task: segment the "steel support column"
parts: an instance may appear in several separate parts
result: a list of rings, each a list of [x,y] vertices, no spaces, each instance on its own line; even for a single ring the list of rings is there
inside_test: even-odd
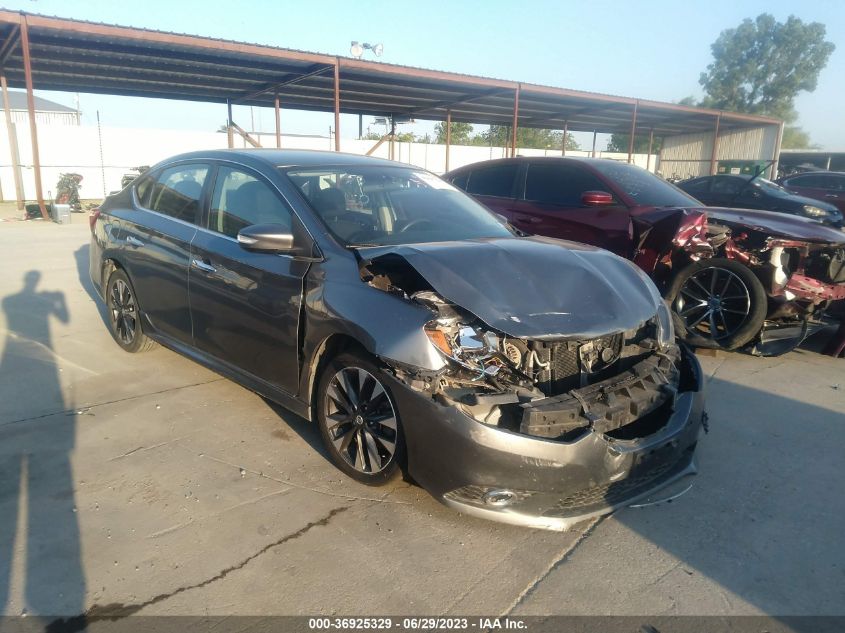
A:
[[[17,137],[11,117],[7,84],[5,72],[0,75],[0,86],[2,86],[2,95],[4,102],[4,111],[10,151],[17,206],[18,211],[24,210],[24,203],[23,190],[19,160],[19,153],[17,141]]]
[[[451,134],[451,109],[447,109],[446,126],[446,138],[445,161],[445,171],[448,172],[450,164],[450,156]]]
[[[334,67],[334,116],[335,138],[335,151],[340,152],[340,80],[339,69],[340,63],[339,59],[336,59]]]
[[[21,42],[23,57],[29,122],[32,148],[32,152],[36,197],[42,216],[46,221],[49,217],[43,197],[40,161],[35,113],[31,63],[27,20],[26,16],[21,16]]]
[[[568,121],[564,121],[563,134],[561,152],[562,156],[566,156],[566,145],[568,130]]]
[[[233,149],[234,147],[233,119],[232,112],[232,105],[231,101],[227,99],[227,144],[229,149]]]
[[[654,131],[652,127],[649,134],[649,140],[647,157],[647,161],[646,170],[650,170],[650,158],[652,154],[653,145]]]
[[[281,139],[280,116],[280,100],[278,90],[275,92],[274,101],[275,124],[276,146],[277,148],[281,148]]]
[[[633,110],[631,128],[629,141],[627,162],[630,164],[632,161],[636,128],[637,119],[638,101],[635,101]]]
[[[771,170],[769,178],[774,181],[777,177],[781,148],[785,125],[785,123],[781,122],[778,128],[778,132],[775,149],[774,148]]]
[[[592,150],[592,155],[591,153],[592,158],[596,158],[596,148],[597,136],[597,132],[595,129],[593,133]]]
[[[721,115],[720,114],[716,116],[714,130],[713,142],[711,150],[710,171],[710,175],[715,175],[717,167],[718,143],[719,132]]]
[[[521,84],[517,84],[514,94],[514,99],[513,122],[511,133],[512,133],[511,146],[511,157],[516,157],[517,134],[518,124],[519,102]]]

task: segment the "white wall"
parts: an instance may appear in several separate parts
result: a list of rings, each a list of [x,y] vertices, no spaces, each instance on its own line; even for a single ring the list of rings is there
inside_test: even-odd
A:
[[[153,129],[102,127],[100,135],[96,126],[38,125],[38,134],[43,190],[46,198],[53,191],[61,173],[74,172],[83,175],[81,199],[96,199],[119,188],[121,177],[135,166],[152,165],[170,156],[189,151],[227,147],[227,135],[223,132],[200,132]],[[400,162],[418,166],[440,174],[445,171],[445,145],[414,143],[396,143],[394,159]],[[28,126],[15,124],[25,199],[35,200],[34,174]],[[477,162],[506,156],[506,149],[499,147],[452,146],[450,150],[450,169]],[[7,135],[0,133],[0,186],[4,200],[15,200],[13,168]],[[334,139],[282,135],[282,148],[333,150]],[[376,141],[341,138],[341,151],[363,155],[372,148]],[[560,150],[520,149],[516,152],[522,156],[560,156]],[[259,135],[263,147],[275,147],[275,134]],[[382,158],[388,158],[390,143],[384,142],[373,155]],[[627,161],[627,154],[602,152],[597,156]],[[647,155],[634,155],[634,162],[644,168],[647,162]],[[588,151],[568,151],[567,156],[589,156]],[[248,147],[247,143],[236,134],[235,147]],[[656,157],[652,156],[650,166],[653,172],[656,164]],[[101,168],[100,140],[102,140],[102,164]]]

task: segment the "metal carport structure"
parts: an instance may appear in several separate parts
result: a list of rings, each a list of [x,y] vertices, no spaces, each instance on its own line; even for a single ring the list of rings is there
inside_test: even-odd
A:
[[[20,12],[0,11],[0,81],[4,93],[9,86],[27,89],[36,191],[42,214],[46,216],[41,183],[36,124],[33,115],[33,89],[173,99],[228,104],[229,145],[234,131],[249,136],[232,121],[232,104],[275,107],[277,146],[281,140],[279,107],[334,113],[335,150],[340,151],[340,113],[429,119],[510,126],[510,153],[515,155],[518,126],[598,133],[623,133],[632,135],[627,154],[630,162],[635,134],[649,134],[649,138],[712,133],[712,147],[709,155],[710,171],[715,172],[720,132],[774,125],[778,141],[772,159],[776,160],[783,123],[778,119],[526,83],[409,67],[239,42],[51,17]],[[450,129],[447,124],[447,167]],[[21,191],[16,191],[19,205],[23,204]]]

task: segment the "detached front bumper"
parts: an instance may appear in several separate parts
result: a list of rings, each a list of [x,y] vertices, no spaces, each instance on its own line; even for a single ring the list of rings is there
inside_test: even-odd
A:
[[[562,530],[588,518],[608,513],[649,496],[657,490],[696,472],[693,455],[704,417],[703,381],[699,362],[685,347],[682,351],[680,390],[665,423],[650,435],[627,440],[614,439],[590,429],[573,441],[548,440],[499,429],[480,423],[456,408],[439,404],[427,396],[396,380],[391,391],[397,401],[408,446],[408,466],[410,474],[417,482],[446,504],[467,514],[528,527]]]

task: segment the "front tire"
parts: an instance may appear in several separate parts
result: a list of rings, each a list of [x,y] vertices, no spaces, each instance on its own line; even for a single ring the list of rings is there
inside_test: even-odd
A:
[[[723,258],[714,258],[694,263],[681,270],[673,280],[666,294],[667,299],[672,307],[678,336],[691,346],[734,350],[752,341],[759,333],[764,323],[768,307],[765,289],[753,272],[741,263]]]
[[[322,372],[317,391],[317,421],[324,444],[332,460],[340,470],[350,477],[365,484],[376,486],[385,484],[398,474],[404,454],[404,439],[395,402],[384,379],[383,371],[367,358],[347,352],[339,355],[327,363]]]
[[[134,289],[128,277],[122,269],[115,269],[109,277],[106,286],[106,300],[109,319],[110,331],[114,339],[123,350],[132,353],[143,352],[155,347],[155,342],[144,334],[141,327],[140,312]]]

